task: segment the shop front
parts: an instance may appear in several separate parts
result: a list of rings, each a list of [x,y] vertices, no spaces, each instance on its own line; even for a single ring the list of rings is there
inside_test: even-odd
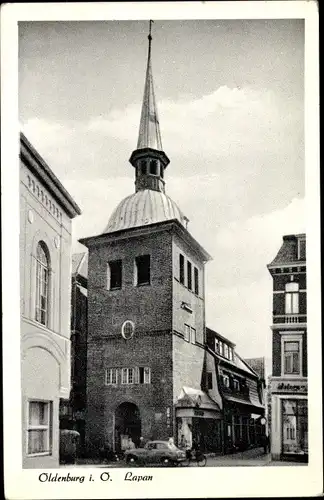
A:
[[[308,462],[308,413],[307,390],[307,380],[295,380],[277,379],[271,381],[272,389],[272,427],[271,452],[273,460]]]
[[[221,453],[223,444],[222,427],[222,417],[219,405],[214,401],[205,393],[199,390],[184,387],[176,404],[176,437],[178,446],[185,448],[191,448],[196,445],[201,451],[208,452]]]
[[[262,436],[265,432],[264,428],[261,424],[261,419],[264,414],[264,406],[254,406],[248,401],[237,397],[225,396],[224,401],[224,453],[232,453],[236,451],[242,451],[255,446],[260,446],[262,440]]]

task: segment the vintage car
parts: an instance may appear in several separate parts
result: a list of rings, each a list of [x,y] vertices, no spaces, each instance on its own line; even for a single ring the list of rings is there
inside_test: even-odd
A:
[[[176,465],[186,460],[186,453],[175,446],[174,444],[167,441],[156,441],[148,441],[144,448],[139,448],[125,451],[125,460],[127,464],[139,464],[137,465],[149,464]]]

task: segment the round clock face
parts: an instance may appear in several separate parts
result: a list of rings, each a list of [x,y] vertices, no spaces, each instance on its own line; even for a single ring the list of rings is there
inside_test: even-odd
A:
[[[131,321],[130,320],[126,320],[123,324],[122,327],[121,332],[124,339],[127,340],[131,339],[133,337],[135,328],[135,324]]]

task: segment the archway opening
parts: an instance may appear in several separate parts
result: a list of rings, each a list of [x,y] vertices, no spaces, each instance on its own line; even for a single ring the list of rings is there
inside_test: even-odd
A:
[[[140,412],[137,406],[133,403],[125,402],[118,406],[115,412],[115,445],[116,451],[124,451],[127,445],[128,439],[131,438],[137,448],[139,446],[141,434],[141,423]]]

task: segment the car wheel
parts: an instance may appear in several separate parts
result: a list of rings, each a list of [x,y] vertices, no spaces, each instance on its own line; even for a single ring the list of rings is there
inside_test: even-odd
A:
[[[137,460],[137,458],[136,457],[132,455],[128,455],[126,459],[126,463],[130,465],[135,464]]]
[[[165,466],[170,466],[171,464],[171,460],[167,457],[163,457],[161,460],[162,465]]]

